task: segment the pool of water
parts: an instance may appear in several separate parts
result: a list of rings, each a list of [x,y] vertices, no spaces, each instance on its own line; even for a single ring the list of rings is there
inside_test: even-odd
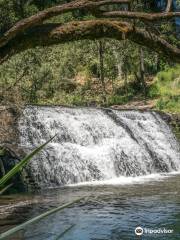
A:
[[[86,196],[85,199],[62,211],[49,216],[35,224],[30,225],[8,239],[18,240],[22,239],[29,240],[53,240],[57,239],[68,240],[116,240],[147,239],[151,240],[155,239],[172,240],[180,239],[180,174],[171,174],[169,175],[153,175],[148,177],[136,179],[131,178],[126,181],[123,178],[99,183],[88,183],[81,185],[75,185],[57,189],[50,189],[37,194],[29,194],[6,196],[1,197],[0,202],[0,231],[1,233],[47,210],[65,203],[70,202],[79,197]],[[141,237],[135,236],[135,228],[139,226],[144,229],[144,233]],[[147,233],[147,231],[158,230],[171,230],[170,233]]]

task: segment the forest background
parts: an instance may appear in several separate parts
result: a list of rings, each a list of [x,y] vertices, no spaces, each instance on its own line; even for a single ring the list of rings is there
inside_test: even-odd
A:
[[[175,113],[180,112],[180,65],[166,59],[160,55],[145,47],[140,46],[125,39],[121,41],[106,38],[98,40],[83,40],[47,47],[37,47],[15,55],[7,61],[0,65],[0,105],[22,105],[26,104],[49,105],[88,106],[102,106],[107,107],[117,105],[123,108],[138,107],[143,105],[155,109]],[[0,36],[18,21],[34,14],[42,10],[55,5],[65,3],[71,1],[59,0],[0,0]],[[168,21],[163,21],[150,26],[151,30],[157,33],[174,45],[180,48],[180,21],[177,17]],[[54,23],[59,22],[64,23],[71,20],[76,20],[93,19],[93,16],[86,14],[82,9],[71,13],[67,13],[63,15],[54,17],[50,21]],[[135,10],[151,11],[158,12],[162,11],[166,5],[165,1],[151,1],[135,1]],[[180,9],[180,1],[176,0],[173,5],[174,11]]]

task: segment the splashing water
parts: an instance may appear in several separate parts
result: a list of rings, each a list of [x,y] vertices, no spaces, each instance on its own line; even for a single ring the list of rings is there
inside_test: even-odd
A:
[[[33,148],[43,143],[57,133],[57,136],[40,155],[31,161],[27,168],[27,172],[30,179],[39,187],[52,187],[60,185],[79,183],[88,181],[107,180],[122,177],[132,177],[167,172],[178,171],[180,168],[180,147],[170,128],[158,113],[152,112],[126,111],[120,111],[109,109],[77,108],[55,107],[42,107],[30,106],[25,108],[24,113],[19,122],[20,142],[20,146],[28,152]]]

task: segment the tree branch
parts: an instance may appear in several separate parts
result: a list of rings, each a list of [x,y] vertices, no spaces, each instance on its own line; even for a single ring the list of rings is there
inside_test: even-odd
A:
[[[162,39],[158,36],[143,29],[136,28],[131,24],[124,22],[105,20],[92,20],[90,21],[71,22],[64,25],[54,24],[44,24],[40,26],[36,26],[32,28],[26,32],[19,35],[13,39],[6,45],[0,48],[0,63],[4,58],[8,58],[13,55],[24,50],[38,46],[50,46],[50,45],[85,39],[91,39],[91,40],[103,38],[113,38],[117,40],[122,40],[125,38],[130,40],[136,43],[147,47],[161,54],[167,58],[172,59],[176,62],[180,62],[180,50],[170,44],[166,41]]]
[[[119,18],[136,19],[150,21],[166,20],[170,19],[174,17],[180,17],[180,12],[172,12],[154,13],[147,13],[139,12],[121,11],[113,11],[111,12],[101,12],[103,13],[99,15],[102,17],[111,18]]]
[[[71,12],[74,10],[80,10],[82,9],[93,12],[93,11],[97,11],[97,7],[104,6],[104,5],[121,4],[128,3],[131,1],[129,0],[77,0],[69,3],[64,4],[49,8],[43,11],[37,13],[37,14],[22,20],[16,23],[13,27],[3,34],[3,35],[0,39],[0,47],[4,46],[5,45],[13,38],[24,31],[43,22],[44,21],[55,16],[69,12]]]

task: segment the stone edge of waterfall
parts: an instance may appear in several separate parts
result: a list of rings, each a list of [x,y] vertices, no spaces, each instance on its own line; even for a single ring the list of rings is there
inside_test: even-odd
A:
[[[171,127],[173,133],[174,133],[176,137],[178,142],[180,143],[180,113],[172,113],[164,112],[159,110],[148,108],[142,109],[132,108],[128,108],[108,107],[89,106],[78,106],[72,105],[74,106],[58,105],[31,105],[27,104],[22,108],[22,112],[27,107],[34,108],[32,107],[54,108],[58,107],[58,108],[77,109],[85,109],[98,110],[102,110],[106,111],[107,110],[115,110],[120,112],[127,111],[133,111],[141,113],[147,113],[145,112],[151,113],[153,112],[159,114],[164,121]]]

